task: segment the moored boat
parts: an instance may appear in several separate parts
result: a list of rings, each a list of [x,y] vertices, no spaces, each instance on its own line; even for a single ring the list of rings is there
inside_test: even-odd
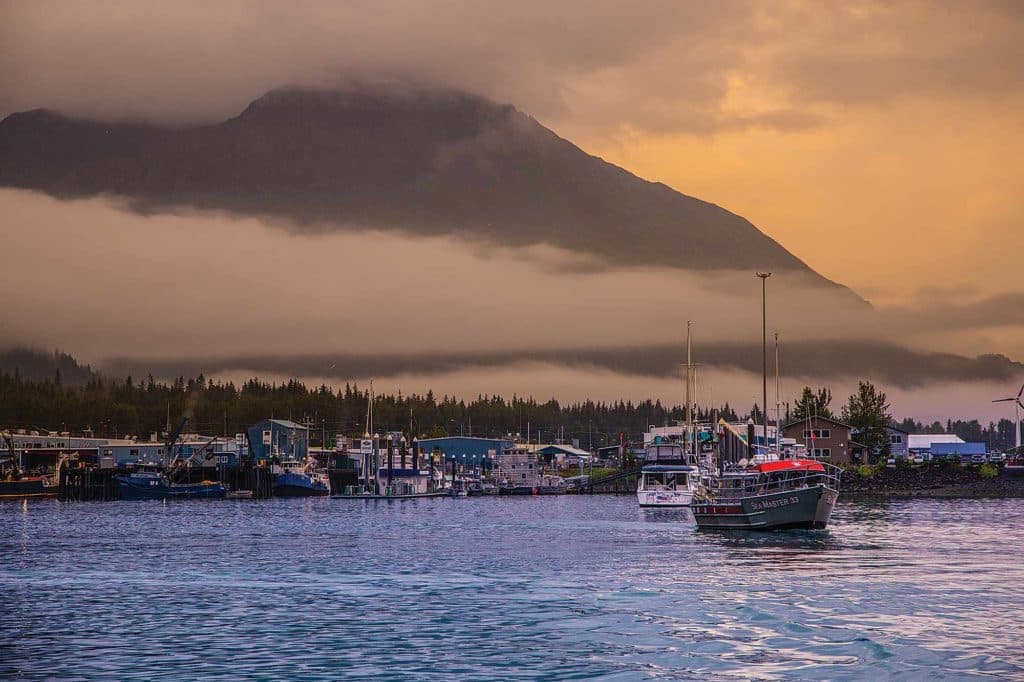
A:
[[[691,504],[699,473],[698,467],[681,464],[650,464],[642,467],[637,488],[637,496],[640,507],[685,507]]]
[[[18,476],[0,480],[0,499],[10,498],[55,497],[58,493],[58,487],[49,476]]]
[[[330,483],[327,474],[313,469],[296,461],[287,461],[279,465],[279,469],[275,476],[273,487],[273,495],[279,497],[300,497],[325,496],[330,494]]]
[[[228,491],[227,487],[219,483],[211,481],[204,481],[197,483],[171,483],[163,473],[149,472],[134,472],[126,475],[119,475],[114,477],[119,486],[121,498],[126,500],[177,499],[188,499],[221,498],[225,497]]]

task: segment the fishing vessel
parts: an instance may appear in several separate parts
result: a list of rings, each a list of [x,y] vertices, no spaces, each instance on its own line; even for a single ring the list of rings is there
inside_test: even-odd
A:
[[[205,480],[197,483],[188,482],[182,483],[174,480],[190,473],[188,465],[176,459],[169,465],[159,465],[159,470],[149,470],[145,469],[114,476],[119,488],[121,498],[127,500],[152,500],[222,498],[226,496],[228,487],[218,482]],[[188,422],[188,417],[184,417],[177,428],[170,434],[165,444],[163,456],[165,460],[170,456],[185,426]]]
[[[758,446],[756,428],[752,419],[748,420],[745,436],[723,420],[718,423],[717,469],[701,477],[691,507],[698,528],[707,529],[775,530],[796,528],[821,529],[826,527],[839,494],[841,469],[826,463],[807,459],[787,459],[782,456],[778,426],[779,392],[779,367],[778,338],[776,334],[776,435],[773,449],[770,444],[767,417],[763,419],[763,442]],[[766,326],[763,312],[763,405],[767,407],[767,373]],[[757,273],[763,283],[770,274]],[[766,309],[763,299],[762,312]]]
[[[204,481],[197,483],[172,483],[165,474],[158,472],[139,471],[124,475],[115,476],[120,488],[121,498],[125,500],[149,500],[223,498],[227,495],[228,490],[226,486],[214,481]]]
[[[290,460],[275,466],[275,475],[273,487],[273,495],[279,497],[300,497],[325,496],[330,493],[330,483],[327,474],[314,468],[311,464]]]
[[[26,475],[22,467],[12,439],[6,432],[2,435],[6,443],[9,455],[9,461],[1,470],[6,470],[6,474],[0,479],[0,499],[11,498],[56,497],[58,493],[58,487],[55,477]]]
[[[691,508],[698,528],[705,529],[773,530],[797,528],[810,529],[821,529],[826,527],[839,494],[841,469],[819,461],[802,459],[782,460],[771,459],[761,462],[742,460],[733,465],[725,465],[720,473],[702,477],[695,493]]]

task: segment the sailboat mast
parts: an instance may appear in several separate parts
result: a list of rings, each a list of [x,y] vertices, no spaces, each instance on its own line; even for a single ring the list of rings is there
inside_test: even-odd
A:
[[[687,354],[686,377],[686,409],[685,413],[686,423],[686,431],[691,453],[695,455],[696,451],[694,444],[693,411],[693,390],[692,337],[691,331],[692,327],[692,321],[687,321]]]
[[[768,421],[767,412],[767,363],[766,340],[766,279],[772,275],[770,273],[756,273],[758,277],[762,280],[762,349],[763,371],[763,383],[762,420],[764,428],[764,443],[767,452],[767,425]]]
[[[779,352],[779,335],[776,331],[774,335],[775,343],[775,382],[776,402],[775,406],[776,418],[776,454],[778,459],[782,459],[781,446],[781,422],[780,375]]]

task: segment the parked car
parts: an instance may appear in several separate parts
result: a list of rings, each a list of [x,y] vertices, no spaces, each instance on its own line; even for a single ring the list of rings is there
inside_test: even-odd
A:
[[[1006,458],[1005,453],[991,453],[988,457],[988,461],[995,463],[1001,463],[1005,462]]]
[[[976,454],[971,456],[971,464],[984,464],[986,461],[986,454]]]

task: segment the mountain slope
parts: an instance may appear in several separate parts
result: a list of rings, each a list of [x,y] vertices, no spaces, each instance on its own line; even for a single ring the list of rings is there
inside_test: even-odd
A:
[[[127,196],[139,211],[161,211],[178,205],[288,218],[307,230],[354,229],[395,229],[418,234],[455,234],[512,246],[547,243],[592,256],[609,265],[652,264],[693,269],[767,269],[808,272],[814,281],[828,282],[746,220],[719,207],[679,193],[662,184],[648,182],[584,152],[517,110],[470,95],[446,92],[395,95],[372,91],[322,92],[282,89],[259,98],[237,117],[217,124],[184,129],[76,120],[45,110],[12,114],[0,124],[0,185],[38,190],[64,198],[108,194]]]

